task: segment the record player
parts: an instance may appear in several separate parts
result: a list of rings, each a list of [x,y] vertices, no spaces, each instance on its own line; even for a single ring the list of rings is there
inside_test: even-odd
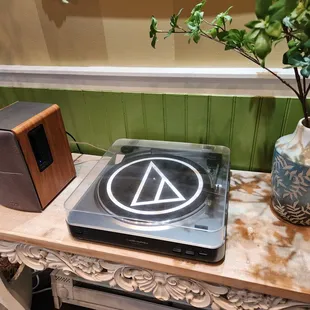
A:
[[[180,257],[209,262],[218,262],[224,258],[227,220],[230,158],[230,150],[222,146],[156,141],[121,139],[116,141],[66,202],[67,216],[67,223],[73,236],[80,239],[100,242]]]

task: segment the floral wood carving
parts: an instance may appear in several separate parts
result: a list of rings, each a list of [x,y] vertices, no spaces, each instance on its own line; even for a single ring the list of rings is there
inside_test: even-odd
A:
[[[100,259],[93,258],[50,250],[30,245],[0,241],[0,255],[8,258],[11,263],[23,263],[31,268],[38,270],[42,270],[49,268],[61,270],[66,274],[73,273],[85,279],[100,282],[108,282],[111,287],[118,286],[124,290],[133,292],[139,290],[143,292],[152,294],[157,299],[166,301],[171,300],[185,301],[191,305],[198,308],[204,308],[210,306],[214,310],[218,310],[222,309],[229,310],[254,310],[258,309],[277,310],[292,308],[297,309],[308,309],[310,305],[305,304],[267,295],[210,284],[205,282],[136,267],[128,266],[106,262]]]

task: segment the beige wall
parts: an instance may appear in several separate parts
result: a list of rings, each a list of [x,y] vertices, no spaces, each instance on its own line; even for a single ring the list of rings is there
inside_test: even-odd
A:
[[[187,39],[180,36],[160,41],[156,50],[151,49],[148,34],[150,16],[155,15],[159,20],[161,27],[168,27],[168,19],[170,15],[183,7],[186,15],[197,1],[193,0],[72,0],[69,5],[62,4],[60,0],[0,0],[0,64],[91,66],[171,66],[235,67],[253,67],[253,65],[234,52],[224,52],[222,46],[208,40],[203,40],[199,45],[193,44],[187,44]],[[206,7],[207,15],[213,17],[216,13],[224,10],[231,5],[235,6],[231,12],[234,18],[234,27],[242,27],[244,23],[253,17],[254,4],[255,0],[209,0]],[[281,67],[280,56],[283,50],[279,46],[274,54],[270,56],[267,64],[272,67]]]

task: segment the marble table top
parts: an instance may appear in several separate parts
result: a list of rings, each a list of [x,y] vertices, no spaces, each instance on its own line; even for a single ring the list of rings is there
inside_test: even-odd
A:
[[[272,212],[270,208],[270,199],[271,191],[269,174],[252,172],[232,171],[229,207],[227,247],[225,260],[220,264],[213,265],[187,260],[137,251],[113,246],[75,240],[70,235],[65,220],[66,215],[64,205],[65,201],[86,175],[95,165],[100,157],[88,155],[74,155],[77,176],[63,192],[41,213],[32,213],[17,211],[0,206],[0,240],[12,241],[41,246],[46,248],[99,258],[109,261],[146,268],[234,287],[306,302],[310,302],[310,228],[294,226],[278,219]]]

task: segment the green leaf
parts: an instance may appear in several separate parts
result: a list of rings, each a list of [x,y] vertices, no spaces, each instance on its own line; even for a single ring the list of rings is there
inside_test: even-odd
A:
[[[231,50],[237,47],[235,46],[230,44],[226,44],[225,46],[225,50]]]
[[[155,48],[157,40],[158,40],[157,35],[158,30],[157,25],[158,24],[157,19],[153,16],[152,15],[150,29],[149,35],[152,40],[151,42],[151,46],[154,48]]]
[[[157,26],[158,22],[156,18],[153,16],[152,15],[151,22],[151,27],[156,30],[157,30]]]
[[[150,32],[150,38],[151,38],[156,34],[158,29],[157,28],[157,24],[158,24],[157,20],[153,15],[151,19]]]
[[[255,52],[258,57],[263,60],[264,59],[265,59],[267,55],[271,52],[272,43],[270,37],[265,33],[262,29],[256,39],[254,47]]]
[[[183,8],[181,8],[177,14],[176,17],[177,21],[178,19],[181,14],[183,10]]]
[[[231,25],[232,19],[233,18],[229,15],[226,15],[224,18],[227,23],[228,21]]]
[[[218,35],[219,40],[226,43],[226,47],[229,49],[238,47],[242,47],[242,46],[244,42],[245,32],[246,34],[245,30],[231,29],[227,31],[225,31],[219,32]]]
[[[217,36],[220,41],[223,41],[226,36],[227,36],[228,32],[229,31],[220,31],[222,32],[218,32]]]
[[[298,51],[298,46],[292,46],[285,54],[284,52],[283,58],[282,60],[283,64],[289,64],[289,60],[287,59],[289,59],[291,55],[296,54]]]
[[[234,7],[232,6],[231,6],[222,14],[226,15],[230,12],[229,11]]]
[[[199,3],[192,9],[191,14],[193,14],[197,11],[201,11],[202,7],[206,4],[206,0],[204,0]]]
[[[164,38],[165,39],[169,37],[170,37],[171,34],[174,33],[174,29],[170,29],[167,34]]]
[[[213,24],[219,27],[219,28],[224,27],[226,22],[232,23],[232,18],[229,14],[228,16],[229,10],[233,7],[231,6],[224,12],[218,14],[212,22],[212,24]]]
[[[178,20],[180,15],[183,10],[183,8],[177,13],[179,14],[173,14],[170,18],[170,24],[172,28],[178,27],[177,26]]]
[[[272,0],[256,0],[255,11],[257,17],[261,19],[264,19],[268,14],[268,10],[269,8],[272,4]]]
[[[282,62],[284,65],[288,65],[289,64],[288,61],[288,53],[287,52],[283,54]]]
[[[250,41],[254,41],[260,32],[260,30],[258,29],[254,29],[250,31],[246,36],[246,40]]]
[[[298,0],[277,0],[274,4],[270,6],[269,10],[270,18],[271,21],[277,20],[282,22],[283,19],[287,16],[291,14],[292,12],[296,7],[298,3]],[[265,0],[260,0],[263,1]]]
[[[304,31],[305,34],[309,37],[310,37],[310,23],[306,25]]]
[[[287,59],[287,64],[289,64],[295,67],[302,67],[306,65],[309,65],[302,55],[298,52],[293,52],[295,53],[287,54],[288,60]]]
[[[297,46],[297,45],[296,41],[292,40],[291,40],[287,43],[289,48],[293,48],[293,47]]]
[[[152,39],[151,44],[151,45],[155,50],[156,46],[156,42],[158,41],[157,35],[155,34]]]
[[[200,38],[200,36],[198,32],[196,33],[194,33],[193,36],[193,41],[197,44],[199,42]]]
[[[286,16],[282,21],[282,22],[285,26],[289,28],[293,28],[294,27],[292,23],[291,18],[288,16]]]
[[[201,1],[203,2],[198,3],[193,9],[190,16],[185,22],[188,26],[191,31],[195,31],[201,28],[200,27],[200,26],[203,20],[204,11],[203,13],[201,10],[206,1]]]
[[[244,25],[246,26],[246,27],[251,29],[256,28],[261,28],[259,27],[255,27],[258,25],[263,24],[262,21],[258,20],[255,20],[251,21]]]
[[[218,33],[218,30],[216,28],[212,28],[207,31],[207,32],[212,38],[216,38]]]
[[[304,43],[303,42],[304,47],[309,48],[310,48],[310,39],[308,40]]]
[[[302,68],[300,72],[303,77],[308,78],[309,78],[310,74],[310,66],[305,66],[307,67]]]
[[[274,21],[273,23],[272,21],[266,29],[266,33],[273,38],[277,39],[278,38],[281,36],[282,30],[282,26],[281,22],[277,21]]]

